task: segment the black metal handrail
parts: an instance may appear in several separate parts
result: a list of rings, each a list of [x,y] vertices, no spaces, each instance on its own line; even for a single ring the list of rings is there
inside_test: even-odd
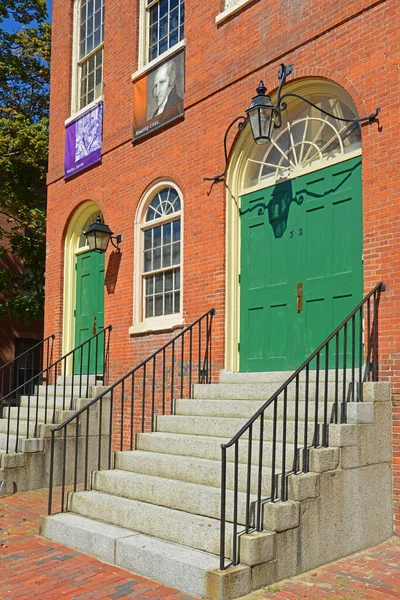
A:
[[[22,421],[26,422],[26,432],[21,435],[27,439],[38,437],[40,424],[55,423],[57,409],[62,410],[72,410],[74,397],[88,397],[90,377],[105,383],[107,367],[109,339],[113,326],[108,326],[61,357],[44,368],[32,378],[20,385],[4,396],[2,400],[3,404],[12,398],[15,407],[8,406],[3,408],[2,418],[7,410],[6,454],[10,451],[10,436],[15,434],[15,442],[12,451],[17,453]],[[71,369],[71,383],[67,386],[67,380],[64,375],[61,386],[57,385],[57,378]],[[39,419],[39,398],[44,396],[44,418]],[[26,418],[21,419],[21,408],[26,410]],[[16,421],[14,434],[11,431],[11,421]],[[26,397],[26,407],[21,407],[21,399]],[[43,384],[45,388],[42,395],[39,390]],[[57,402],[57,398],[61,398],[61,402]],[[32,409],[34,417],[31,421]],[[61,390],[61,395],[56,394]]]
[[[60,511],[64,511],[66,507],[65,499],[66,487],[70,482],[76,492],[78,483],[82,483],[85,490],[90,489],[90,475],[92,471],[113,468],[113,450],[133,450],[136,432],[154,431],[155,420],[158,415],[173,414],[174,410],[175,393],[192,397],[192,384],[196,382],[201,383],[211,383],[212,373],[212,324],[216,309],[211,309],[204,314],[110,386],[61,424],[51,429],[51,442],[48,514],[52,514],[53,492],[53,485],[61,485]],[[58,457],[55,462],[55,450],[56,434],[59,435]],[[90,410],[94,407],[99,409],[95,415]],[[73,427],[73,432],[69,436],[68,427]]]
[[[348,401],[363,401],[363,381],[378,381],[378,312],[380,293],[387,289],[381,281],[365,297],[349,315],[318,347],[304,362],[257,411],[228,443],[221,445],[221,512],[220,535],[220,570],[239,564],[240,558],[239,538],[242,534],[263,530],[262,508],[265,503],[288,500],[288,475],[309,472],[309,449],[329,446],[329,423],[345,423],[347,416],[346,405]],[[268,474],[264,471],[265,455],[265,412],[271,405],[273,410],[268,441],[270,445],[270,470]],[[227,472],[228,452],[233,447],[231,487],[228,506]],[[329,363],[333,361],[334,374],[333,387],[333,402],[330,408]],[[232,525],[232,540],[231,549],[227,551],[226,525],[229,521]],[[240,444],[245,441],[247,445],[244,456],[244,469],[239,470]],[[290,392],[294,397],[294,417],[291,421],[288,417]],[[240,513],[239,488],[245,492],[245,507]],[[282,439],[278,440],[278,413],[280,409],[282,418],[280,429]],[[304,404],[303,427],[300,418],[300,404]],[[310,374],[315,367],[314,382],[310,381]],[[300,394],[304,394],[304,403],[300,403]],[[315,387],[312,399],[311,388],[313,383]],[[304,382],[299,378],[304,373]],[[260,428],[256,432],[256,421]],[[226,557],[232,559],[226,564]],[[371,320],[371,300],[373,305]],[[342,371],[342,381],[338,379]],[[255,444],[257,452],[252,452]],[[242,475],[245,481],[239,481]],[[244,526],[239,532],[239,525]]]
[[[46,361],[46,366],[48,366],[52,359],[53,348],[54,344],[55,334],[53,334],[35,344],[23,352],[0,367],[0,401],[6,396],[10,394],[17,385],[20,380],[20,374],[22,370],[25,376],[29,372],[33,373],[36,368],[40,370],[42,368],[44,356]],[[29,376],[24,382],[25,385],[30,380]]]

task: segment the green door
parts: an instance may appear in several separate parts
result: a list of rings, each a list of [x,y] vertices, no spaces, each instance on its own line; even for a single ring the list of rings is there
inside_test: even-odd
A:
[[[104,254],[93,252],[88,252],[77,256],[76,267],[76,299],[75,322],[75,347],[92,337],[95,330],[96,334],[104,328]],[[90,355],[89,354],[89,345],[84,346],[82,354],[76,353],[74,364],[74,373],[79,373],[82,365],[83,373],[100,373],[103,368],[104,340],[103,336],[99,336],[96,341],[90,343]]]
[[[241,212],[241,251],[240,370],[248,371],[295,370],[362,299],[363,286],[362,261],[361,157],[358,157],[243,196]],[[298,283],[303,287],[303,303],[301,311],[297,303]]]

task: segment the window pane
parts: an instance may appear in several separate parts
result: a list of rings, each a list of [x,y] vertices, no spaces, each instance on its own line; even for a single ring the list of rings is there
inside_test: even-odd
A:
[[[146,307],[145,310],[145,317],[148,318],[153,316],[153,299],[152,297],[150,298],[146,298],[146,304],[145,302]]]
[[[161,19],[159,23],[159,33],[160,41],[168,35],[168,17],[166,16]]]
[[[168,11],[168,0],[160,0],[159,4],[160,10],[160,17],[162,17],[166,15]]]
[[[163,245],[171,243],[171,234],[172,224],[170,223],[166,223],[168,224],[163,225]]]
[[[173,288],[173,272],[171,271],[166,273],[165,274],[165,291],[171,291]]]
[[[147,250],[151,248],[152,240],[152,229],[151,229],[144,231],[144,246],[145,250]]]
[[[169,293],[165,295],[165,313],[163,314],[171,314],[174,312],[173,309],[173,294],[171,293]]]
[[[154,292],[154,277],[152,276],[148,276],[145,281],[146,281],[146,295],[148,296],[153,294]]]
[[[163,246],[162,253],[162,268],[163,268],[171,266],[171,245],[165,245],[167,246]]]
[[[144,254],[144,271],[147,272],[151,270],[152,270],[151,265],[151,251],[146,251]]]
[[[175,298],[175,302],[174,311],[175,313],[180,312],[180,292],[175,292],[174,296]]]
[[[94,33],[94,47],[97,47],[100,43],[100,39],[101,33],[100,29]]]
[[[179,264],[180,262],[180,243],[176,243],[172,245],[172,264]]]
[[[159,48],[159,54],[160,54],[164,52],[168,49],[168,38],[164,38],[164,39],[160,41]]]
[[[155,316],[161,316],[163,313],[163,296],[161,295],[159,296],[155,296]]]
[[[170,47],[178,43],[179,39],[179,33],[178,29],[175,29],[170,35]]]
[[[156,247],[161,246],[161,233],[162,231],[161,226],[156,226],[158,227],[154,227],[153,232],[153,247]]]
[[[90,17],[87,22],[87,35],[88,35],[92,34],[93,30],[93,17]]]
[[[177,241],[180,240],[180,219],[176,221],[173,221],[173,241]]]
[[[175,269],[175,289],[178,290],[180,289],[180,269]]]
[[[156,270],[161,268],[161,248],[158,248],[153,251],[153,270]]]
[[[170,31],[177,29],[179,25],[179,16],[178,9],[174,9],[176,10],[171,11],[170,16]]]
[[[160,274],[155,275],[155,293],[158,294],[163,292],[163,275],[162,273]]]
[[[179,0],[170,0],[170,9],[172,10],[178,6],[179,4]]]

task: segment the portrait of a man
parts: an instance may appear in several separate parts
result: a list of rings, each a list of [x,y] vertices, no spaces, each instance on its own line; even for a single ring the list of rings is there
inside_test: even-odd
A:
[[[133,79],[133,140],[144,137],[176,120],[184,115],[184,87],[185,55],[184,48],[176,54],[166,59],[150,70]]]
[[[177,70],[176,59],[171,59],[155,70],[149,77],[148,95],[147,114],[147,121],[158,116],[161,122],[172,119],[175,115],[182,114],[183,106],[183,98],[178,91],[177,86],[182,87],[181,76],[179,65]]]

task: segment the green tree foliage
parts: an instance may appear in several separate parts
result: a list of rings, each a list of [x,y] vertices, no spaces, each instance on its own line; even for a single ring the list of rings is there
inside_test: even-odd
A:
[[[50,26],[46,21],[47,15],[46,0],[0,0],[0,258],[2,266],[0,270],[0,316],[15,316],[26,321],[42,317],[44,296],[45,227],[46,194],[45,177],[47,168],[50,44]],[[12,31],[6,31],[5,19],[13,19]],[[18,268],[10,268],[15,260]]]

